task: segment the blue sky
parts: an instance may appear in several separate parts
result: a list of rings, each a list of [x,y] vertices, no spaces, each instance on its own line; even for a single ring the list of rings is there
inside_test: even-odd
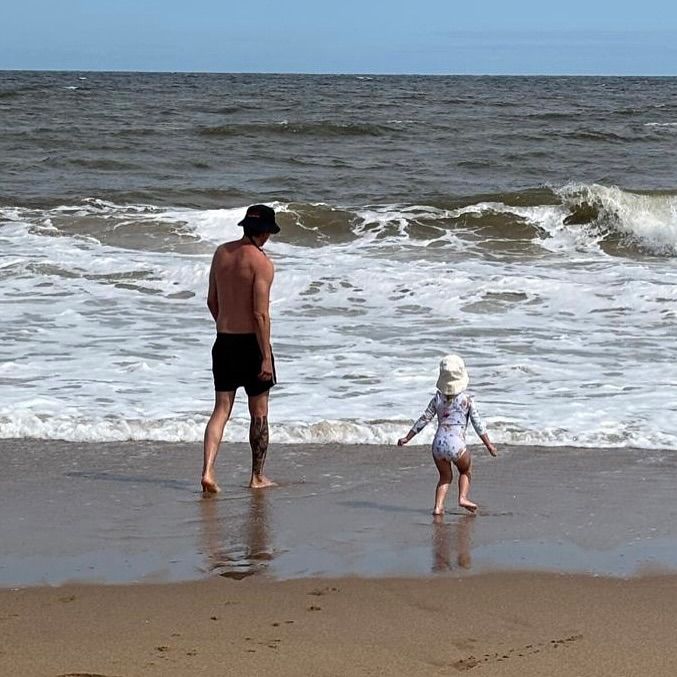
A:
[[[350,0],[326,3],[316,0],[81,0],[4,0],[0,15],[0,69],[140,70],[241,72],[551,74],[622,74],[677,75],[677,3],[653,0],[638,2],[579,0],[540,1],[480,0],[435,0],[374,2]]]

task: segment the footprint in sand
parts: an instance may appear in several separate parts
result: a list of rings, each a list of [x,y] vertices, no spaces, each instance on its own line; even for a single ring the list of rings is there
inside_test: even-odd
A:
[[[334,592],[339,592],[339,589],[335,587],[327,587],[323,588],[319,588],[311,591],[307,595],[322,596]]]
[[[72,672],[70,673],[63,673],[56,676],[59,677],[117,677],[112,675],[105,675],[100,673],[80,672]]]
[[[336,587],[327,587],[314,589],[306,594],[313,596],[322,596],[341,591]],[[314,605],[312,605],[306,610],[311,611],[321,611],[321,607]]]
[[[274,638],[268,640],[258,641],[257,644],[275,650],[279,649],[282,640],[278,638]],[[322,608],[315,606],[311,606],[307,611],[318,611]],[[280,627],[282,623],[278,622],[272,622],[271,627]],[[257,649],[249,648],[244,650],[249,653],[255,653]],[[284,624],[292,624],[296,621],[288,619],[284,621]],[[243,639],[248,642],[253,641],[252,637],[248,636]]]
[[[564,638],[554,639],[547,643],[529,644],[522,647],[511,648],[505,653],[501,653],[495,652],[491,654],[486,654],[480,659],[472,655],[450,664],[459,671],[467,671],[486,663],[501,662],[515,656],[520,657],[537,654],[546,649],[553,649],[570,644],[583,638],[583,634],[576,634]]]
[[[469,670],[477,666],[481,663],[478,659],[471,655],[464,659],[460,659],[452,664],[457,670],[462,671]]]

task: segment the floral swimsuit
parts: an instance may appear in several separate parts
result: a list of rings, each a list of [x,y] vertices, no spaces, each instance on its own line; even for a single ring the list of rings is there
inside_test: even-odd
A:
[[[456,463],[466,448],[465,433],[469,419],[478,435],[484,434],[486,429],[475,406],[471,395],[466,390],[455,396],[445,396],[438,390],[429,403],[425,411],[412,427],[410,432],[414,435],[418,433],[437,415],[438,419],[438,428],[432,444],[432,453],[435,458],[447,460]]]

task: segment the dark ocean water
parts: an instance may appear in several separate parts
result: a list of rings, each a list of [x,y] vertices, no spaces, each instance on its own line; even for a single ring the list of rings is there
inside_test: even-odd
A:
[[[51,206],[94,196],[111,201],[197,207],[238,206],[258,199],[341,204],[405,203],[445,206],[477,201],[477,197],[536,191],[569,183],[602,183],[630,189],[673,191],[677,185],[677,78],[602,78],[226,75],[206,74],[42,73],[0,72],[0,201],[6,205]]]
[[[216,243],[239,236],[238,222],[247,204],[266,201],[278,210],[283,231],[268,247],[278,269],[273,295],[273,335],[281,378],[274,397],[273,440],[292,442],[390,442],[402,433],[432,395],[438,358],[451,350],[465,356],[481,408],[498,443],[677,449],[677,161],[677,78],[408,77],[0,72],[0,282],[4,340],[0,346],[0,436],[103,440],[136,439],[199,441],[212,400],[208,353],[213,331],[204,303],[209,263]],[[236,408],[229,439],[246,437],[246,411]]]

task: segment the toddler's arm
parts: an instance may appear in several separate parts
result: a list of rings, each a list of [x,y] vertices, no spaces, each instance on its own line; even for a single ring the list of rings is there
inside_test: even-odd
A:
[[[491,441],[487,433],[485,424],[482,420],[472,397],[468,397],[469,405],[469,417],[474,429],[491,455],[496,457],[497,453],[496,448]]]
[[[425,411],[414,424],[406,436],[398,440],[398,446],[402,446],[407,443],[429,423],[436,414],[436,406],[437,394],[430,401]]]

